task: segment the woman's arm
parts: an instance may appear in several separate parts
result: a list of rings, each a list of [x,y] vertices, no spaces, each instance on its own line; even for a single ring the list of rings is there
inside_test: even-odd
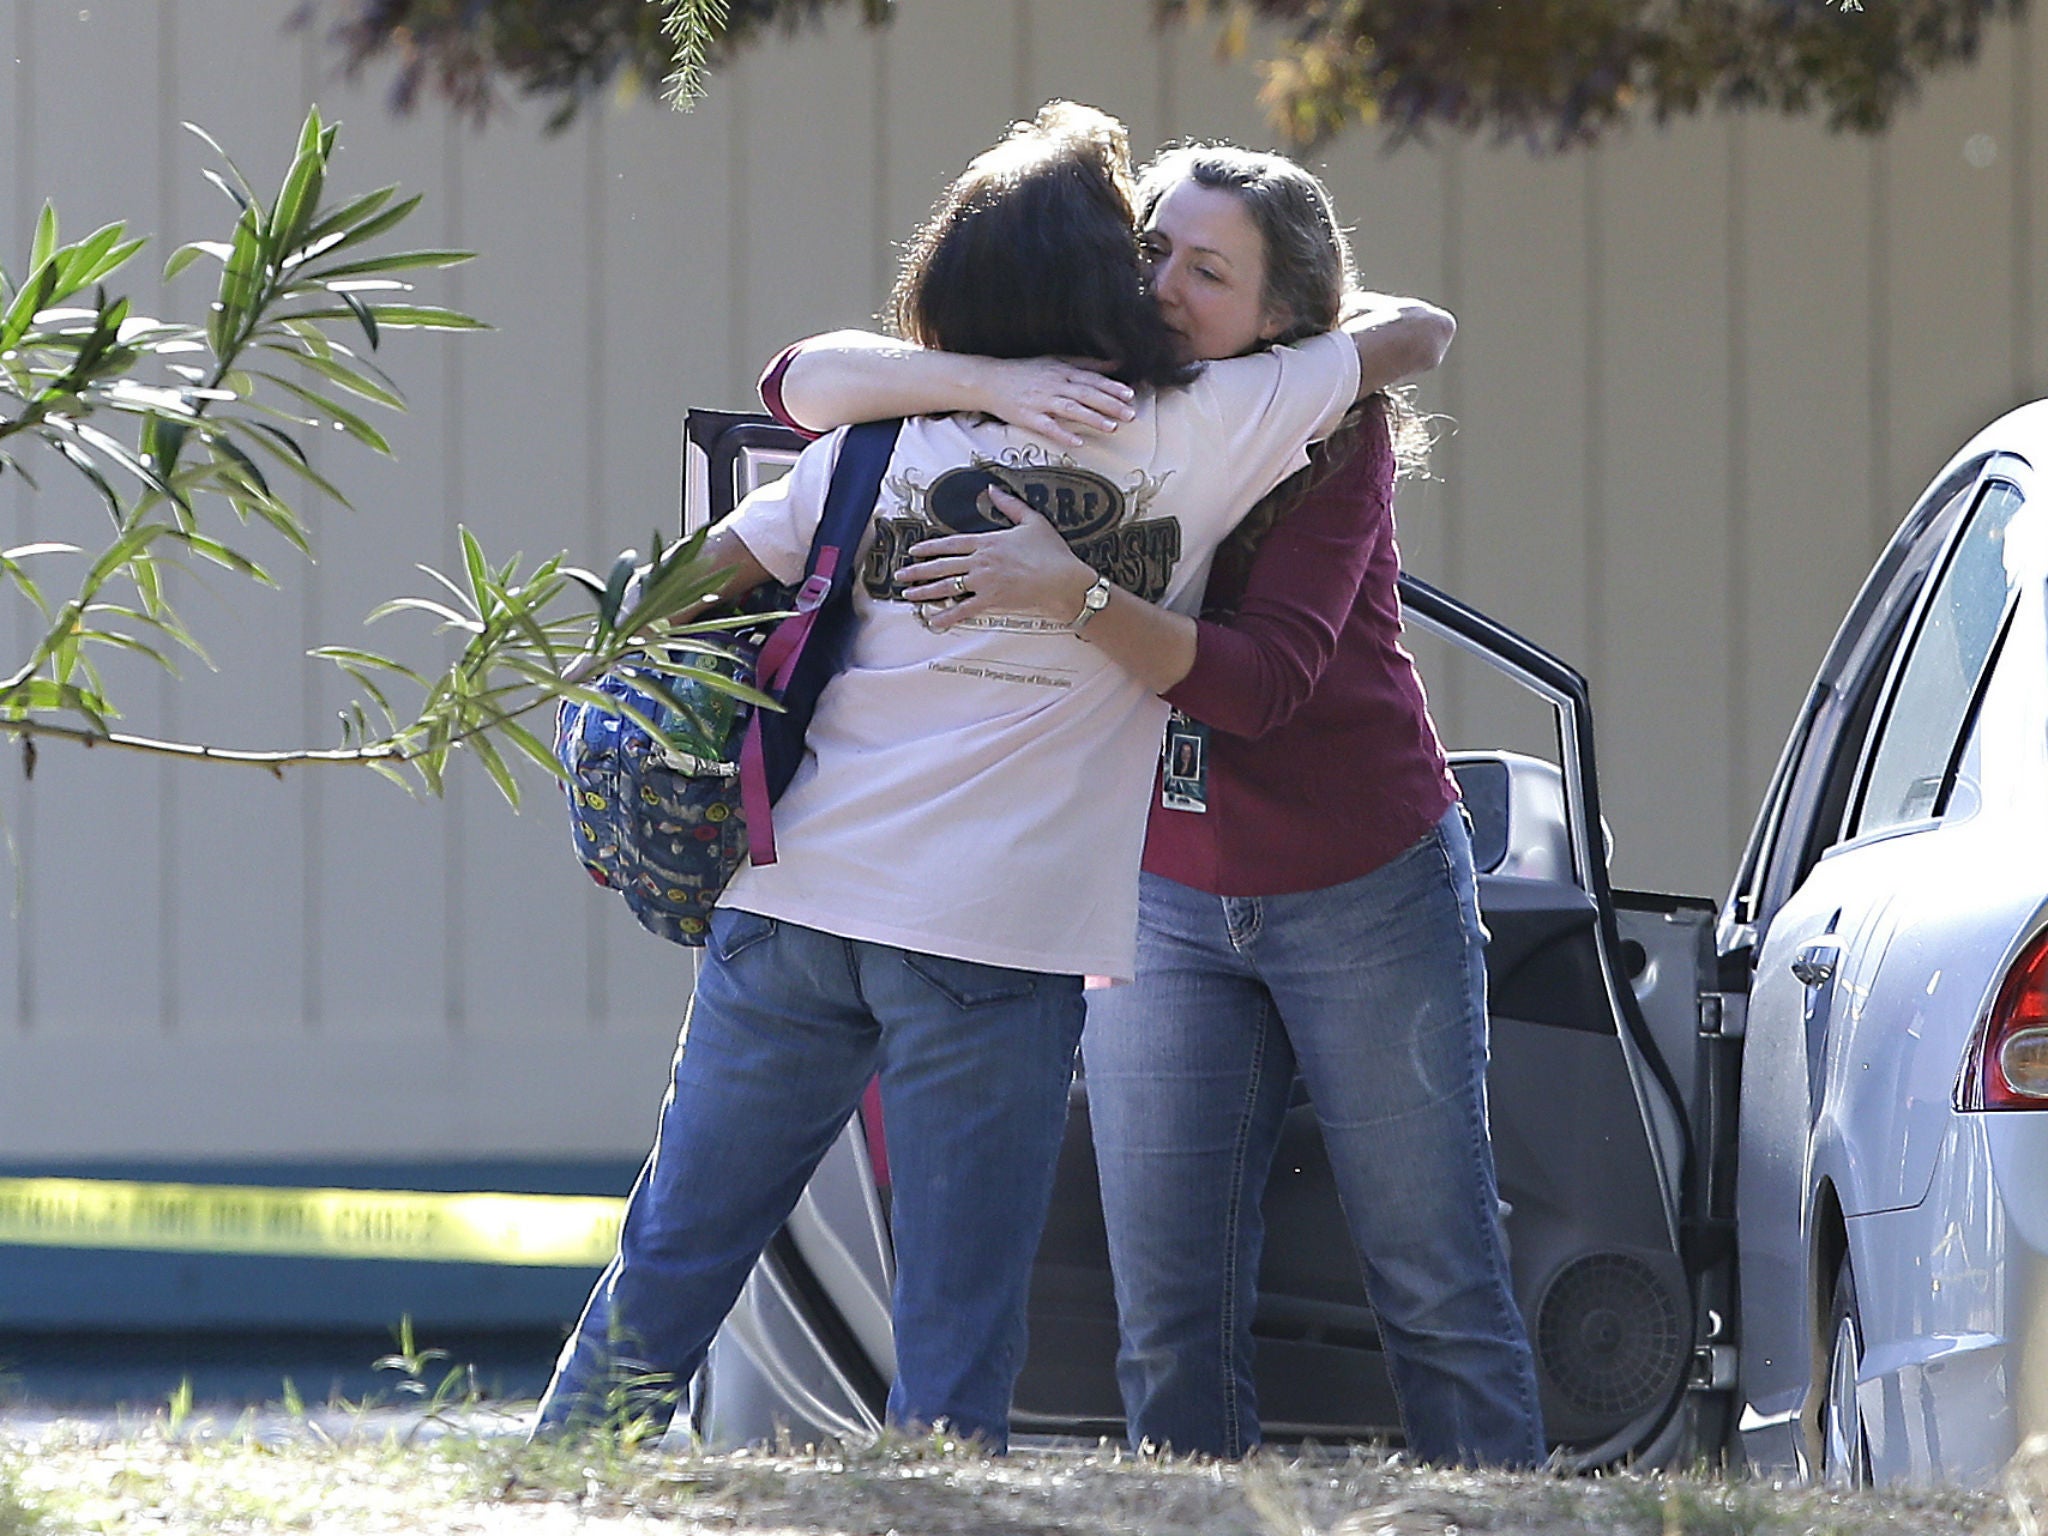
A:
[[[1258,546],[1233,614],[1226,623],[1201,622],[1193,665],[1164,696],[1187,714],[1231,735],[1257,739],[1285,724],[1312,694],[1333,657],[1373,560],[1391,536],[1392,449],[1384,408],[1371,401],[1348,452],[1315,481]]]
[[[813,434],[858,421],[959,410],[984,413],[1071,447],[1082,445],[1085,433],[1105,434],[1133,418],[1132,389],[1082,362],[1053,359],[999,359],[935,351],[874,333],[846,329],[795,343],[771,362],[761,381],[764,400],[779,420]],[[1437,367],[1455,335],[1456,321],[1447,311],[1418,299],[1355,291],[1347,295],[1340,325],[1359,349],[1359,397]]]
[[[777,357],[763,376],[763,394],[773,414],[798,430],[819,431],[859,421],[960,410],[984,413],[1067,446],[1081,446],[1084,433],[1108,433],[1133,417],[1131,388],[1082,363],[1053,359],[1006,360],[935,351],[864,331],[840,331],[799,342]]]
[[[920,542],[909,551],[917,560],[898,569],[898,583],[906,599],[935,605],[926,622],[940,632],[968,619],[996,614],[1036,617],[1068,625],[1078,619],[1098,573],[1076,556],[1046,517],[1005,491],[992,488],[988,495],[996,509],[1013,520],[1012,528],[985,534],[949,535]],[[1154,693],[1163,693],[1185,676],[1196,658],[1196,622],[1111,585],[1108,605],[1090,616],[1080,634]],[[969,595],[960,596],[962,580]]]
[[[1421,300],[1355,290],[1346,294],[1339,324],[1357,345],[1360,364],[1359,398],[1434,369],[1443,359],[1456,333],[1456,319],[1447,311]]]

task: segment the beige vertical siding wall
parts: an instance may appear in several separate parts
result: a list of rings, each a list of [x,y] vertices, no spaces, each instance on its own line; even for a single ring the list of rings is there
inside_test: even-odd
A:
[[[1459,427],[1400,510],[1408,563],[1583,667],[1593,680],[1619,881],[1712,893],[1724,882],[1780,739],[1834,623],[1890,526],[1965,433],[2037,389],[2048,362],[2035,296],[2043,235],[2030,215],[2044,176],[2029,33],[1999,28],[1976,69],[1938,82],[1881,143],[1834,138],[1812,123],[1720,118],[1628,134],[1597,153],[1554,160],[1469,141],[1390,155],[1357,131],[1321,157],[1374,283],[1442,298],[1464,321],[1453,360],[1422,396]],[[1050,94],[1076,95],[1122,113],[1141,146],[1188,133],[1266,142],[1247,67],[1218,65],[1203,34],[1154,35],[1144,0],[903,0],[893,30],[870,36],[847,22],[748,54],[690,117],[623,102],[550,139],[532,111],[510,111],[487,131],[384,111],[380,82],[339,82],[330,52],[244,0],[15,0],[0,9],[0,250],[17,265],[45,194],[73,233],[124,216],[168,247],[227,227],[184,117],[206,124],[261,184],[275,183],[307,100],[345,121],[336,179],[346,189],[398,180],[428,196],[410,234],[483,252],[475,266],[426,286],[499,327],[474,339],[392,338],[385,360],[413,400],[390,467],[328,443],[319,458],[357,507],[319,507],[321,562],[309,570],[279,549],[280,594],[199,576],[182,603],[220,665],[171,685],[138,668],[114,669],[134,727],[245,745],[327,739],[344,691],[298,653],[348,638],[376,600],[422,585],[411,562],[452,563],[458,522],[500,554],[571,548],[593,562],[674,518],[682,408],[747,405],[759,363],[790,337],[871,316],[888,286],[894,247],[967,154]],[[0,792],[20,899],[0,930],[0,1158],[625,1154],[642,1147],[690,972],[575,873],[547,786],[514,818],[480,780],[421,804],[370,778],[209,773],[51,746],[32,785],[9,763]],[[1442,724],[1455,746],[1515,735],[1478,678],[1425,651]],[[0,481],[0,541],[56,536],[94,508],[55,470],[41,499]],[[201,277],[137,300],[195,314]],[[374,643],[433,654],[397,620]],[[0,609],[12,652],[27,617]]]

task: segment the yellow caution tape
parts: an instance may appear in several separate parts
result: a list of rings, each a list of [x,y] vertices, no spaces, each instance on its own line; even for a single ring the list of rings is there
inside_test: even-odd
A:
[[[0,1179],[0,1245],[478,1263],[525,1266],[594,1267],[608,1263],[616,1244],[625,1202],[617,1198],[498,1193],[286,1188],[17,1177]]]

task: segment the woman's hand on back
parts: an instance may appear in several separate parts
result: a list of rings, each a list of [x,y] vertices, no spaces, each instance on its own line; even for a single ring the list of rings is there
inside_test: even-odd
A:
[[[1135,417],[1133,389],[1099,371],[1092,363],[1049,358],[1027,359],[976,358],[979,377],[978,410],[1067,447],[1082,446],[1085,435],[1107,435]]]
[[[915,603],[937,605],[927,611],[928,627],[941,632],[969,619],[990,615],[1034,617],[1065,625],[1079,616],[1086,593],[1096,580],[1096,572],[1077,557],[1049,520],[1020,499],[994,487],[986,494],[993,509],[1013,522],[1011,527],[980,534],[951,534],[919,542],[909,550],[915,561],[900,568],[896,580],[903,597]]]

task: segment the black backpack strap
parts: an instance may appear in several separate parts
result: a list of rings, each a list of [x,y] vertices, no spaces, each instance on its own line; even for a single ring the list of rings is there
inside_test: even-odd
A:
[[[759,865],[776,861],[770,808],[786,789],[802,759],[805,733],[825,685],[843,668],[851,642],[854,616],[851,597],[860,540],[875,510],[881,484],[902,424],[900,418],[852,426],[843,439],[792,617],[783,621],[761,650],[755,683],[784,705],[782,712],[755,710],[740,766],[748,823],[750,860]]]

